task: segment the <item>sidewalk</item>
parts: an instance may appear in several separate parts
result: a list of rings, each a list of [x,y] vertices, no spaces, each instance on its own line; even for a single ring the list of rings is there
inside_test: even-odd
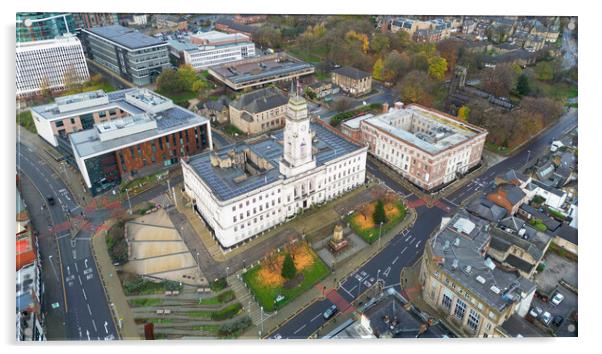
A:
[[[108,303],[113,313],[113,317],[115,324],[115,328],[119,331],[121,339],[141,339],[134,321],[134,315],[130,308],[120,282],[119,278],[110,258],[108,252],[105,239],[107,231],[100,231],[92,236],[91,248],[95,261],[107,298]],[[109,228],[115,221],[109,220],[104,224]]]
[[[379,250],[377,242],[363,249],[354,256],[349,258],[340,264],[321,282],[317,284],[281,309],[270,314],[264,314],[264,332],[262,338],[276,331],[280,326],[317,301],[324,299],[321,289],[322,285],[332,290],[336,278],[337,283],[334,289],[338,289],[340,285],[347,277],[372,259],[381,250],[387,247],[387,245],[395,236],[411,226],[415,222],[417,215],[413,209],[408,209],[408,214],[403,221],[383,236],[383,241]],[[240,301],[248,312],[248,307],[249,299],[254,299],[242,281],[237,278],[242,276],[242,271],[238,273],[229,277],[228,279],[232,287],[236,288],[237,298],[246,300],[246,302]],[[260,308],[256,301],[252,301],[251,317],[256,325],[260,325],[254,310],[254,308]],[[257,328],[245,332],[246,335],[253,336],[253,330],[257,333]]]

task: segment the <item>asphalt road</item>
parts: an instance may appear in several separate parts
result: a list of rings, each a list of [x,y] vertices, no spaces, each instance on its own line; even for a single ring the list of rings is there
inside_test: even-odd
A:
[[[413,263],[423,253],[424,245],[432,231],[439,225],[446,211],[438,207],[429,208],[422,206],[416,209],[417,219],[414,225],[404,234],[397,235],[375,256],[362,267],[347,278],[337,290],[338,296],[327,295],[327,299],[317,301],[285,323],[276,331],[270,334],[270,338],[278,337],[293,339],[307,338],[326,322],[321,314],[334,303],[339,307],[343,306],[355,299],[362,290],[374,284],[377,279],[383,279],[385,287],[393,287],[399,290],[403,290],[399,283],[401,269]],[[488,187],[496,175],[514,168],[518,169],[530,159],[547,149],[551,141],[573,129],[577,124],[577,113],[574,109],[562,117],[557,124],[534,139],[514,155],[491,167],[478,178],[461,188],[444,201],[446,205],[451,208],[450,214],[465,199],[474,193]],[[414,195],[386,176],[372,165],[368,164],[368,172],[374,175],[394,190],[407,197],[409,201],[416,199]],[[345,300],[340,300],[339,296]]]
[[[45,271],[54,271],[56,277],[65,280],[63,285],[66,301],[60,301],[60,307],[56,309],[46,306],[49,317],[57,316],[65,321],[65,339],[74,340],[90,340],[115,339],[117,335],[112,318],[93,258],[90,252],[90,242],[91,230],[82,230],[72,242],[69,226],[69,218],[82,212],[83,208],[75,203],[67,188],[50,167],[46,165],[33,150],[20,143],[17,146],[17,169],[27,176],[39,193],[40,198],[25,200],[30,207],[42,211],[41,201],[49,196],[53,196],[56,202],[52,207],[44,200],[49,219],[41,220],[41,213],[31,213],[35,224],[47,223],[48,237],[54,237],[60,251],[60,263],[56,251],[50,248],[51,242],[40,243],[40,250],[43,256],[43,262],[51,266],[45,266]],[[107,215],[89,215],[88,217],[93,225],[100,225]],[[54,293],[54,298],[61,297]]]

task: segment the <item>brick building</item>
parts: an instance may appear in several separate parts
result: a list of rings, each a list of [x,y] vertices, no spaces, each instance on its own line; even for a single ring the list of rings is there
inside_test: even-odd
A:
[[[453,117],[441,112],[414,104],[404,106],[399,101],[394,107],[382,114],[376,116],[369,114],[343,123],[342,128],[343,133],[368,145],[370,153],[422,189],[430,191],[449,183],[462,174],[466,173],[480,162],[487,131],[479,127],[459,121]]]
[[[338,85],[343,91],[348,93],[353,96],[358,96],[369,93],[372,88],[372,77],[370,73],[350,67],[341,67],[333,70],[331,79],[333,84]]]
[[[229,106],[229,115],[231,124],[232,124],[245,133],[250,134],[256,134],[283,127],[285,120],[285,115],[288,99],[284,94],[274,87],[268,87],[243,95],[238,99],[231,102]]]

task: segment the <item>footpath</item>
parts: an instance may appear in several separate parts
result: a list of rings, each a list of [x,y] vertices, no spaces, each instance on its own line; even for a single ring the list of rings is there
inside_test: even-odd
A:
[[[408,213],[402,222],[382,236],[381,248],[377,241],[341,263],[323,280],[279,310],[268,314],[262,313],[246,285],[242,280],[243,270],[228,277],[228,282],[256,326],[247,330],[243,336],[257,338],[263,320],[263,331],[260,336],[265,337],[277,331],[280,326],[303,311],[317,301],[326,299],[321,290],[325,287],[330,290],[337,290],[348,277],[367,263],[383,249],[387,247],[388,243],[396,236],[412,226],[416,220],[417,215],[414,209],[408,209]]]

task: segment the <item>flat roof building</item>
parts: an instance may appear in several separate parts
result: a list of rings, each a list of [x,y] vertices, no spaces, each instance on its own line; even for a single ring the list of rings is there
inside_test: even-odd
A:
[[[20,97],[39,94],[46,90],[59,91],[70,85],[80,84],[89,80],[90,77],[82,45],[78,38],[70,33],[53,39],[26,42],[17,42],[16,49],[16,95]]]
[[[456,120],[455,118],[444,113],[415,104],[404,106],[399,102],[386,112],[376,116],[369,114],[343,123],[342,131],[349,136],[360,137],[361,141],[369,146],[369,152],[414,184],[427,191],[431,191],[453,181],[460,174],[466,173],[480,162],[487,131],[476,126]]]
[[[178,163],[181,158],[212,148],[209,120],[174,104],[171,100],[146,89],[133,89],[120,91],[127,103],[137,108],[139,112],[127,117],[95,123],[92,128],[70,134],[69,138],[74,160],[80,171],[87,187],[96,195],[117,185],[124,178],[142,175]]]
[[[180,40],[172,40],[168,41],[171,55],[177,58],[183,64],[188,64],[198,71],[206,69],[210,66],[222,64],[245,59],[256,55],[255,46],[248,36],[240,33],[229,34],[216,31],[209,31],[191,35],[188,39]]]
[[[302,76],[312,74],[315,70],[314,66],[284,53],[277,53],[275,54],[245,59],[224,64],[209,67],[209,73],[218,80],[234,90],[261,86],[273,82],[287,81]]]
[[[117,25],[81,29],[82,40],[89,58],[102,65],[136,85],[141,86],[151,84],[162,70],[170,66],[167,43],[154,37],[148,36],[136,30]]]
[[[76,26],[73,17],[71,13],[43,12],[16,12],[16,43],[46,40],[50,40],[68,33],[75,33]]]
[[[269,136],[265,135],[216,150],[193,156],[182,163],[185,189],[195,208],[223,249],[227,250],[287,220],[303,210],[335,198],[365,182],[366,148],[353,143],[337,133],[333,128],[319,123],[310,123],[306,100],[294,94],[290,99],[287,107],[285,128]]]

